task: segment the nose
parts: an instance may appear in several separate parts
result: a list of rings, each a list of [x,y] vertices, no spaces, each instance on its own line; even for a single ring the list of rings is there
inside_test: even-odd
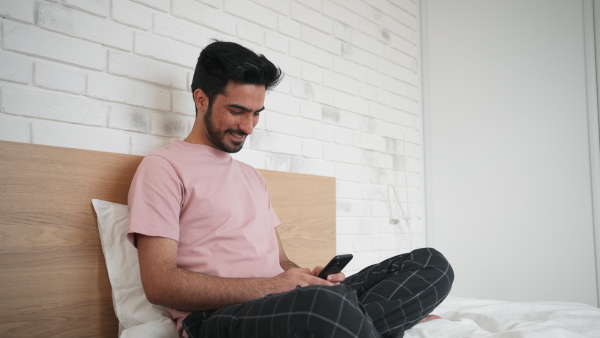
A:
[[[253,129],[256,125],[258,121],[258,117],[256,116],[252,113],[247,113],[249,114],[244,114],[244,115],[241,121],[239,122],[238,127],[240,130],[249,135],[253,132]]]

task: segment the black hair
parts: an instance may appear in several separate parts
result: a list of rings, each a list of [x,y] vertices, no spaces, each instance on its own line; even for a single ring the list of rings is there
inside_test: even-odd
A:
[[[191,86],[192,94],[197,89],[201,89],[209,99],[209,106],[212,106],[215,97],[219,94],[223,94],[226,86],[231,81],[238,83],[245,84],[264,85],[266,90],[273,88],[283,79],[283,72],[264,56],[255,53],[247,48],[236,43],[219,41],[215,40],[201,51],[195,70]]]

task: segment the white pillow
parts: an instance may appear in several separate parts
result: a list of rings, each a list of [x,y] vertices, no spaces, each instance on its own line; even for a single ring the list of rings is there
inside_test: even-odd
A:
[[[163,307],[151,304],[146,297],[141,284],[137,251],[126,238],[129,219],[129,207],[125,205],[94,199],[92,202],[98,218],[98,224],[102,248],[104,255],[112,289],[114,310],[119,321],[119,337],[123,338],[138,337],[178,337],[176,326],[167,309]]]

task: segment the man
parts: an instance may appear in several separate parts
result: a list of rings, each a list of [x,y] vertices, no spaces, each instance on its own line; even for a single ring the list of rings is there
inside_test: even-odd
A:
[[[453,278],[452,269],[442,255],[433,249],[421,249],[391,258],[347,278],[341,273],[330,275],[326,280],[316,277],[323,267],[300,268],[286,257],[276,229],[280,222],[272,209],[269,194],[263,178],[254,168],[232,159],[231,154],[239,151],[257,123],[264,106],[265,93],[281,80],[282,72],[265,58],[237,44],[217,41],[210,44],[200,54],[191,87],[198,117],[188,137],[146,157],[139,167],[131,186],[129,200],[131,215],[128,237],[137,246],[143,287],[149,301],[170,308],[181,336],[200,337],[364,337],[396,336],[425,318],[448,294]]]

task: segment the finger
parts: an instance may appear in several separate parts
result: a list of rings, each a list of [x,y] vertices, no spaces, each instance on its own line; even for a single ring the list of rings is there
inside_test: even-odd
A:
[[[339,272],[341,273],[332,274],[327,276],[327,280],[331,282],[338,282],[336,283],[342,282],[345,280],[345,276],[343,272]]]
[[[315,276],[317,276],[323,269],[323,267],[321,266],[316,266],[312,271],[312,275]]]

